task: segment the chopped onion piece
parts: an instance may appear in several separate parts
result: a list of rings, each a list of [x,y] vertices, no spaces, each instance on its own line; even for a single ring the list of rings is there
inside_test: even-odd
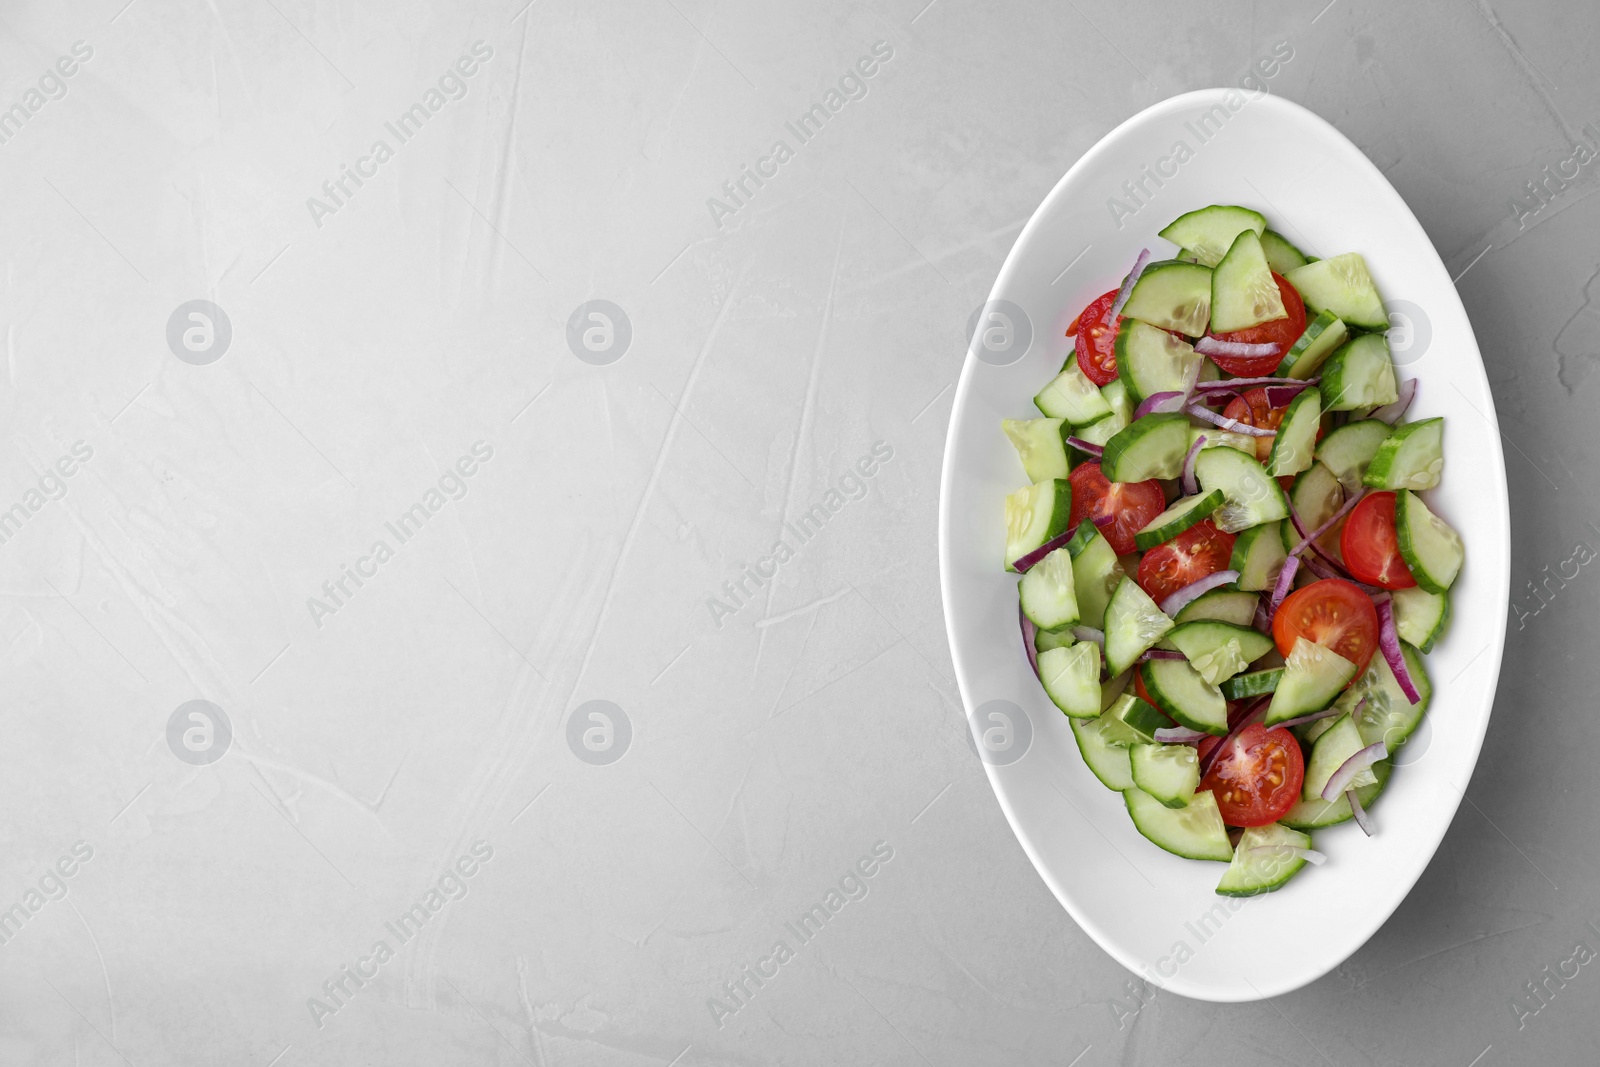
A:
[[[1197,384],[1197,392],[1208,392],[1278,385],[1302,387],[1320,382],[1320,376],[1307,379],[1267,376],[1264,377],[1218,379]]]
[[[1108,325],[1114,324],[1126,303],[1134,286],[1148,263],[1150,258],[1150,251],[1146,248],[1141,250],[1132,268],[1123,283],[1103,322]]]
[[[1303,539],[1290,550],[1289,556],[1297,556],[1317,539],[1328,531],[1350,512],[1366,494],[1367,490],[1363,488],[1350,496],[1332,516],[1310,533],[1306,533],[1298,516],[1291,507],[1291,512],[1297,532],[1301,533]]]
[[[1019,573],[1025,573],[1052,552],[1066,544],[1075,533],[1075,529],[1070,529],[1050,539],[1038,547],[1015,560],[1012,565],[1015,571]]]
[[[1293,385],[1280,385],[1268,386],[1265,390],[1266,401],[1270,409],[1286,405],[1308,386],[1311,382],[1298,382]]]
[[[1268,601],[1259,594],[1256,609],[1252,624],[1257,631],[1269,636],[1272,632],[1272,612],[1268,610]]]
[[[1287,596],[1291,588],[1300,563],[1300,558],[1296,556],[1289,556],[1283,565],[1273,590],[1268,612],[1269,616],[1275,616],[1279,606]]]
[[[1410,676],[1395,625],[1392,602],[1386,600],[1375,604],[1380,625],[1379,644],[1384,657],[1396,681],[1410,702],[1414,705],[1422,700]]]
[[[1354,818],[1357,823],[1363,831],[1369,837],[1373,835],[1373,828],[1370,822],[1370,818],[1358,798],[1356,790],[1350,789],[1346,793]]]
[[[1081,625],[1070,628],[1073,635],[1078,641],[1088,641],[1103,646],[1105,642],[1105,636],[1103,631],[1090,627]]]
[[[1036,625],[1022,611],[1019,605],[1019,616],[1023,640],[1028,659],[1035,675],[1042,681],[1035,642],[1037,631]]]
[[[1380,741],[1360,750],[1345,761],[1333,774],[1324,788],[1321,795],[1323,800],[1332,801],[1347,789],[1350,783],[1359,773],[1385,757],[1386,753],[1386,745]]]
[[[1158,728],[1153,734],[1154,741],[1161,743],[1189,743],[1196,742],[1210,735],[1183,727]]]
[[[1336,707],[1331,707],[1320,711],[1292,719],[1276,724],[1276,727],[1287,728],[1338,715],[1345,714],[1344,710]]]
[[[1188,413],[1229,431],[1255,437],[1275,437],[1278,431],[1265,429],[1246,424],[1211,411],[1197,403],[1190,403],[1184,410]]]
[[[1097,515],[1092,517],[1092,520],[1098,529],[1104,529],[1114,524],[1116,520],[1116,516],[1107,514],[1108,515]]]
[[[1158,649],[1149,649],[1138,658],[1140,662],[1159,659],[1172,660],[1180,660],[1186,658],[1182,652]]]
[[[1369,417],[1392,425],[1402,417],[1414,400],[1417,390],[1417,379],[1409,379],[1399,385],[1397,393],[1398,399],[1391,404],[1375,409]]]
[[[1066,444],[1098,459],[1103,455],[1104,446],[1094,444],[1076,436],[1069,436],[1065,439]]]
[[[1161,610],[1169,616],[1174,616],[1193,600],[1209,591],[1238,580],[1240,576],[1238,571],[1223,570],[1204,577],[1172,593],[1159,604]]]
[[[1254,853],[1268,851],[1281,855],[1286,854],[1319,866],[1326,862],[1326,854],[1311,849],[1285,844],[1269,845],[1256,846],[1247,851]]]
[[[1199,453],[1207,440],[1206,435],[1200,434],[1191,446],[1185,458],[1181,475],[1181,483],[1184,494],[1190,496],[1199,494],[1199,487],[1195,475],[1195,464]]]
[[[1279,354],[1280,346],[1275,343],[1249,343],[1225,341],[1210,335],[1198,339],[1194,346],[1195,350],[1209,356],[1259,357]]]
[[[1134,418],[1138,419],[1153,413],[1162,413],[1180,410],[1185,402],[1185,394],[1177,391],[1161,391],[1153,394],[1143,400],[1135,409]]]

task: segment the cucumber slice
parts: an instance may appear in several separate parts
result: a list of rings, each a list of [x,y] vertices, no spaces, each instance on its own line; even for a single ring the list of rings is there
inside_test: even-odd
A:
[[[1124,382],[1129,397],[1134,403],[1160,392],[1183,392],[1204,357],[1183,340],[1138,319],[1125,317],[1118,332],[1114,345],[1119,381]]]
[[[1302,637],[1297,638],[1286,661],[1285,672],[1276,689],[1264,720],[1264,725],[1269,726],[1321,710],[1329,705],[1356,675],[1356,665],[1343,657]]]
[[[1281,294],[1265,257],[1260,239],[1255,231],[1247,229],[1237,235],[1228,251],[1213,271],[1210,330],[1216,334],[1244,329],[1287,317]]]
[[[1211,271],[1209,267],[1173,260],[1149,263],[1136,283],[1122,311],[1123,316],[1136,319],[1156,327],[1194,337],[1205,335],[1210,313],[1211,289]]]
[[[1137,550],[1145,551],[1173,538],[1203,521],[1213,513],[1223,502],[1223,494],[1219,489],[1178,500],[1134,535]]]
[[[1070,483],[1064,478],[1053,478],[1017,490],[1006,497],[1005,514],[1007,532],[1006,570],[1014,572],[1014,561],[1066,531],[1071,511]]]
[[[1338,480],[1326,466],[1318,462],[1297,477],[1288,494],[1290,502],[1304,524],[1308,533],[1318,528],[1335,514],[1344,501],[1344,490]],[[1316,548],[1337,562],[1343,562],[1340,538],[1343,528],[1342,522],[1317,539]],[[1286,551],[1293,548],[1302,538],[1292,522],[1283,522],[1281,530],[1281,540]]]
[[[1081,624],[1098,629],[1104,628],[1106,608],[1116,588],[1124,576],[1124,570],[1113,548],[1094,526],[1092,522],[1083,522],[1072,540],[1065,546],[1072,555],[1076,597]],[[1077,549],[1073,547],[1086,532],[1089,536]]]
[[[1175,625],[1134,580],[1125,576],[1117,586],[1105,611],[1105,651],[1108,671],[1113,674],[1119,674],[1128,669],[1141,654],[1150,648]]]
[[[1133,788],[1129,749],[1125,746],[1112,745],[1104,738],[1108,720],[1101,717],[1090,719],[1069,718],[1073,734],[1086,764],[1098,780],[1109,789],[1120,792]]]
[[[1338,824],[1350,820],[1353,816],[1347,796],[1342,794],[1332,802],[1322,801],[1319,796],[1312,800],[1301,799],[1279,820],[1282,825],[1303,829],[1315,829]],[[1367,809],[1382,791],[1392,771],[1392,764],[1388,760],[1376,762],[1371,769],[1377,782],[1356,789],[1357,799]],[[1311,725],[1318,725],[1331,720],[1323,720]]]
[[[1400,426],[1384,440],[1377,450],[1363,478],[1363,483],[1368,487],[1387,490],[1403,489],[1418,490],[1429,489],[1439,484],[1443,466],[1442,444],[1443,418],[1436,417]]]
[[[1236,533],[1264,523],[1275,522],[1288,517],[1288,505],[1281,488],[1255,458],[1230,448],[1202,449],[1196,461],[1195,473],[1204,490],[1222,489],[1226,501],[1212,516],[1218,528],[1226,532]],[[1171,477],[1181,473],[1181,456],[1178,468]]]
[[[1206,593],[1187,604],[1174,619],[1180,625],[1187,623],[1211,619],[1248,627],[1253,621],[1259,598],[1251,593],[1222,588]]]
[[[1129,396],[1125,385],[1120,378],[1115,378],[1100,389],[1101,393],[1111,410],[1113,417],[1120,418],[1122,427],[1131,422],[1137,405]]]
[[[1182,215],[1160,231],[1158,235],[1178,245],[1207,267],[1216,266],[1223,258],[1240,232],[1248,230],[1259,236],[1266,230],[1266,220],[1259,212],[1235,205],[1210,205]]]
[[[1450,601],[1447,593],[1432,593],[1418,586],[1392,591],[1392,603],[1396,629],[1399,637],[1423,653],[1429,653],[1448,625],[1450,614]]]
[[[1055,630],[1079,622],[1072,558],[1066,548],[1057,548],[1028,570],[1019,581],[1019,600],[1023,614],[1041,630]]]
[[[1125,691],[1131,679],[1133,671],[1129,670],[1111,677],[1101,684],[1101,704],[1102,712],[1108,709]]]
[[[1312,748],[1311,758],[1306,765],[1301,800],[1317,800],[1333,775],[1349,758],[1367,746],[1355,724],[1347,714],[1336,718],[1332,726],[1317,739]],[[1377,779],[1373,771],[1369,768],[1357,774],[1349,786],[1355,788],[1376,783]]]
[[[1290,270],[1285,276],[1301,295],[1306,305],[1316,311],[1330,311],[1348,324],[1364,329],[1384,331],[1390,328],[1387,313],[1362,256],[1358,253],[1346,253]]]
[[[1316,459],[1326,465],[1347,491],[1354,492],[1362,486],[1365,473],[1378,449],[1394,430],[1390,425],[1374,418],[1349,423],[1330,432],[1316,449]]]
[[[1309,849],[1312,841],[1308,834],[1274,823],[1263,826],[1250,827],[1244,830],[1230,865],[1217,886],[1216,893],[1226,896],[1246,897],[1274,891],[1282,886],[1305,865],[1306,860],[1288,850],[1292,848]]]
[[[1407,665],[1407,671],[1421,699],[1413,705],[1398,684],[1384,657],[1376,654],[1366,672],[1341,696],[1335,705],[1353,715],[1364,746],[1382,742],[1391,756],[1419,725],[1431,699],[1432,689],[1420,656],[1414,648],[1402,643],[1402,653]]]
[[[1177,478],[1181,474],[1188,447],[1188,417],[1180,412],[1148,415],[1137,420],[1119,432],[1106,443],[1101,460],[1102,473],[1112,482],[1136,482],[1151,479]],[[1203,451],[1200,460],[1208,454]]]
[[[1277,374],[1284,377],[1309,378],[1315,374],[1329,355],[1348,339],[1348,330],[1343,321],[1331,312],[1323,311],[1310,321],[1301,336],[1294,343],[1278,367]]]
[[[1190,447],[1201,437],[1205,437],[1205,443],[1201,448],[1228,447],[1243,452],[1253,457],[1256,455],[1255,439],[1248,436],[1208,425],[1208,426],[1190,426]]]
[[[1123,792],[1125,803],[1135,826],[1143,836],[1164,850],[1184,858],[1202,860],[1231,861],[1233,853],[1215,798],[1210,791],[1194,793],[1184,808],[1172,808],[1135,786]]]
[[[1275,477],[1298,474],[1310,467],[1313,461],[1317,435],[1321,425],[1321,392],[1315,387],[1307,387],[1295,396],[1286,409],[1266,465],[1267,472]]]
[[[1040,629],[1036,631],[1035,640],[1035,651],[1041,653],[1054,648],[1065,648],[1071,646],[1077,642],[1069,627],[1058,631],[1044,630]]]
[[[1054,704],[1066,715],[1073,718],[1093,718],[1101,715],[1100,658],[1098,646],[1091,642],[1082,642],[1069,647],[1052,649],[1038,655],[1042,686]]]
[[[1460,537],[1448,524],[1431,512],[1419,497],[1409,490],[1401,489],[1396,494],[1396,527],[1399,550],[1418,586],[1430,593],[1446,593],[1456,578],[1464,561],[1464,547]]]
[[[1231,700],[1242,700],[1273,693],[1279,684],[1285,672],[1284,667],[1275,667],[1248,673],[1240,674],[1222,683],[1220,687],[1225,698]]]
[[[1060,373],[1034,398],[1035,405],[1045,416],[1064,419],[1076,427],[1090,424],[1110,414],[1111,410],[1100,390],[1082,371],[1075,355],[1069,357]]]
[[[1187,744],[1139,744],[1129,748],[1132,774],[1136,786],[1169,808],[1185,808],[1190,798],[1195,793],[1200,781],[1197,749]]]
[[[1344,344],[1331,356],[1323,367],[1320,386],[1325,411],[1350,410],[1360,407],[1374,407],[1393,403],[1398,396],[1393,364],[1384,334],[1362,334]]]
[[[1268,590],[1274,587],[1287,556],[1287,550],[1283,543],[1282,528],[1293,528],[1287,520],[1250,527],[1237,535],[1229,567],[1241,574],[1237,584],[1240,590],[1251,591]],[[1250,619],[1246,622],[1253,622],[1255,608],[1252,602]]]
[[[1305,264],[1308,260],[1301,251],[1280,234],[1270,229],[1265,229],[1260,236],[1261,245],[1269,266],[1273,272],[1282,275]]]
[[[1154,743],[1154,735],[1157,730],[1170,727],[1172,722],[1156,708],[1133,694],[1125,692],[1101,713],[1101,718],[1108,722],[1104,736],[1109,743],[1127,745]]]
[[[1002,419],[1002,429],[1015,448],[1029,480],[1036,483],[1056,478],[1065,478],[1070,470],[1068,450],[1065,439],[1072,431],[1070,426],[1061,418],[1042,418],[1026,420]]]
[[[1205,681],[1213,685],[1219,685],[1243,671],[1250,664],[1268,653],[1274,646],[1273,639],[1249,627],[1217,621],[1199,621],[1180,624],[1167,634],[1164,642],[1181,651]]]
[[[1183,659],[1152,659],[1140,666],[1140,677],[1153,702],[1172,719],[1187,728],[1221,736],[1228,734],[1226,702],[1217,686],[1205,680],[1193,665]]]

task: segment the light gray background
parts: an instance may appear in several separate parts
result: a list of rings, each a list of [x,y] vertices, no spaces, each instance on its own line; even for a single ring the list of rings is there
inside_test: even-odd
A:
[[[94,454],[1,548],[0,909],[63,883],[0,949],[0,1063],[9,1064],[1205,1064],[1514,1064],[1594,1062],[1600,973],[1586,965],[1534,1015],[1525,984],[1599,940],[1594,623],[1600,579],[1548,580],[1596,530],[1600,165],[1518,225],[1511,202],[1600,115],[1593,6],[1517,2],[1214,4],[641,0],[437,5],[261,0],[100,0],[90,4],[10,3],[0,21],[0,108],[19,100],[79,40],[94,53],[0,150],[4,436],[0,509],[12,507],[80,439]],[[1271,1003],[1220,1007],[1144,992],[1061,911],[1018,847],[964,738],[941,619],[936,562],[937,476],[964,330],[1026,218],[1069,164],[1119,121],[1168,94],[1238,80],[1280,40],[1295,52],[1268,85],[1336,123],[1387,173],[1457,275],[1495,388],[1515,507],[1514,610],[1495,718],[1468,800],[1425,876],[1382,931],[1332,976]],[[894,454],[752,601],[717,627],[707,603],[881,440]],[[706,205],[881,41],[894,51],[855,99],[721,227]],[[494,853],[396,956],[319,1026],[308,1003],[479,840]],[[306,201],[340,173],[480,39],[493,57],[335,213],[314,220]],[[880,841],[894,858],[736,1014],[715,1022],[706,1001],[758,959]],[[621,361],[596,367],[568,351],[568,316],[594,298],[624,308],[634,335]],[[235,737],[220,761],[192,767],[167,744],[169,716],[195,698],[224,708]],[[232,321],[229,350],[200,367],[168,350],[167,318],[190,299],[214,300]],[[610,766],[581,761],[566,740],[573,709],[599,698],[624,710],[632,742]],[[479,440],[494,453],[405,545],[385,530]],[[315,621],[306,603],[383,537],[396,552],[332,614]],[[46,876],[78,841],[93,855],[60,884]]]

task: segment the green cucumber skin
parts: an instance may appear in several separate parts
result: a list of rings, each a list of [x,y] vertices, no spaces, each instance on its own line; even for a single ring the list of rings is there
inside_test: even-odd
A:
[[[1278,667],[1237,675],[1222,684],[1221,688],[1225,698],[1232,700],[1242,700],[1267,695],[1275,691],[1284,673],[1284,668]]]
[[[1134,482],[1178,477],[1187,449],[1189,421],[1186,415],[1175,412],[1149,415],[1135,421],[1107,442],[1101,461],[1102,472],[1112,482]]]
[[[1397,428],[1379,445],[1363,477],[1363,484],[1370,488],[1385,490],[1422,490],[1432,488],[1440,482],[1443,466],[1442,439],[1444,420],[1440,416],[1406,424]],[[1417,471],[1413,467],[1418,459],[1430,459],[1424,471]]]
[[[1209,493],[1200,495],[1197,503],[1179,515],[1157,526],[1165,512],[1135,534],[1135,544],[1138,551],[1147,551],[1176,537],[1202,522],[1222,503],[1223,497],[1219,490],[1214,490]]]
[[[1322,415],[1320,390],[1313,386],[1304,389],[1288,404],[1266,464],[1267,473],[1275,477],[1296,475],[1309,468],[1314,461],[1316,434]]]
[[[1268,523],[1248,528],[1237,535],[1229,568],[1240,573],[1238,587],[1245,591],[1264,591],[1272,588],[1283,563],[1287,557],[1287,549],[1283,544],[1283,528],[1289,526],[1287,519],[1274,523]]]
[[[1204,594],[1184,607],[1174,619],[1179,625],[1197,621],[1213,620],[1248,626],[1253,620],[1259,597],[1227,586]]]
[[[1213,204],[1185,213],[1160,230],[1158,235],[1180,247],[1181,251],[1190,255],[1205,266],[1213,267],[1221,260],[1239,233],[1248,228],[1258,235],[1266,231],[1266,219],[1260,212],[1237,205],[1217,205]]]
[[[1205,334],[1210,314],[1211,267],[1165,259],[1149,264],[1137,282],[1122,312],[1123,317],[1136,319],[1161,329],[1175,331],[1191,337],[1197,337]],[[1186,302],[1174,305],[1170,295],[1175,290]]]
[[[1398,546],[1402,557],[1418,586],[1431,593],[1446,594],[1458,576],[1465,560],[1456,560],[1454,569],[1445,577],[1431,572],[1416,543],[1417,536],[1413,524],[1435,519],[1455,536],[1458,551],[1461,547],[1459,534],[1435,516],[1417,496],[1409,490],[1396,491],[1396,529]]]
[[[1304,254],[1295,246],[1280,234],[1268,228],[1260,234],[1261,244],[1271,270],[1280,275],[1286,275],[1289,271],[1305,265],[1307,260]]]

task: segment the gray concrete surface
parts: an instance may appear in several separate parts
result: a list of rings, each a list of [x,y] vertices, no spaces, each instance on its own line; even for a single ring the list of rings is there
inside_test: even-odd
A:
[[[1003,3],[744,4],[690,0],[382,5],[286,0],[19,2],[0,21],[0,173],[5,361],[0,508],[19,506],[0,546],[0,828],[0,1053],[8,1064],[1056,1064],[1427,1064],[1457,1067],[1595,1062],[1600,938],[1594,576],[1600,342],[1600,167],[1573,145],[1600,145],[1600,17],[1585,3]],[[1454,275],[1479,335],[1506,437],[1516,542],[1511,637],[1486,753],[1450,835],[1401,911],[1336,974],[1273,1002],[1220,1008],[1138,988],[1055,904],[1013,838],[962,733],[941,618],[936,561],[937,474],[965,326],[1023,223],[1063,170],[1118,121],[1168,94],[1237,80],[1283,41],[1294,53],[1269,86],[1335,122],[1380,165],[1422,220]],[[785,926],[840,886],[838,914],[806,941]],[[787,127],[833,88],[839,110],[803,143]],[[757,965],[777,971],[739,1003],[723,987]],[[838,507],[803,540],[786,526],[818,502]],[[727,592],[785,539],[773,578]],[[724,191],[749,166],[770,175],[736,201]]]

